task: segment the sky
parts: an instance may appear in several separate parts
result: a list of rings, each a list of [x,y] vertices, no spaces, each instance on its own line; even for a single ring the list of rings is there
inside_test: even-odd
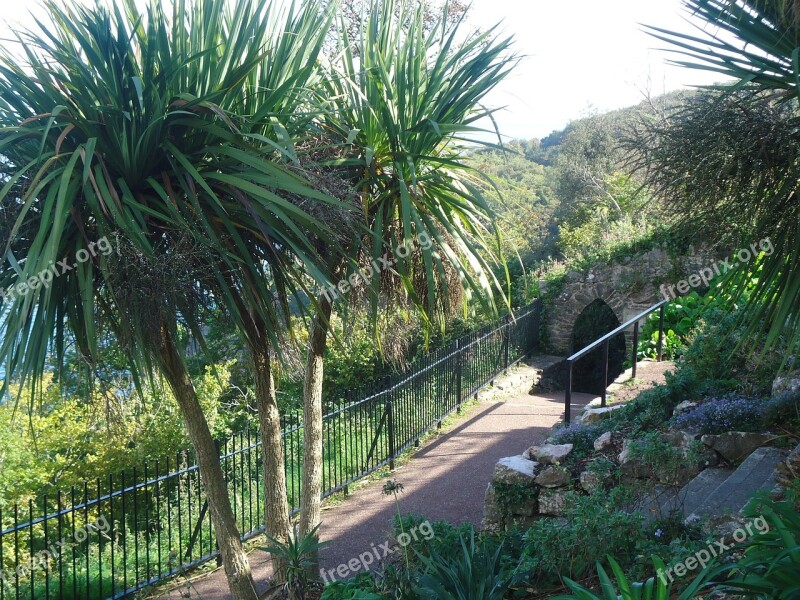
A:
[[[523,58],[515,70],[487,100],[490,107],[507,107],[496,114],[501,133],[510,138],[540,138],[582,116],[637,104],[649,93],[656,95],[677,89],[715,82],[713,74],[667,65],[668,54],[659,50],[664,44],[643,32],[643,23],[685,32],[697,32],[680,0],[472,0],[471,25],[485,29],[500,21],[501,31],[515,37],[517,51]],[[29,11],[34,2],[6,2],[0,18],[13,24],[31,24]],[[7,37],[7,26],[0,23],[0,37]]]
[[[654,95],[682,88],[713,83],[720,77],[709,73],[667,65],[668,54],[660,50],[665,44],[643,32],[643,24],[690,33],[699,33],[679,0],[473,0],[472,23],[485,28],[502,19],[502,31],[515,35],[517,52],[525,56],[520,64],[487,103],[492,106],[508,106],[497,117],[501,133],[516,138],[540,138],[557,129],[563,128],[569,121],[594,112],[602,112],[640,103],[648,92]]]

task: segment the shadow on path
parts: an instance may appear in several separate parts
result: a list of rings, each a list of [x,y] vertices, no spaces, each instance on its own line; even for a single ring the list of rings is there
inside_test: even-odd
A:
[[[523,392],[502,401],[486,401],[473,407],[462,422],[414,453],[412,458],[393,472],[390,478],[403,484],[404,490],[399,499],[402,512],[423,515],[432,520],[445,520],[455,523],[469,522],[479,527],[482,518],[484,495],[497,460],[506,456],[521,454],[530,446],[542,442],[555,424],[563,419],[563,391],[534,397]],[[321,567],[330,571],[387,541],[391,530],[391,520],[396,510],[393,499],[382,494],[383,479],[369,482],[342,502],[323,511],[322,539],[332,543],[321,552]],[[220,600],[229,598],[224,572],[218,570],[193,582],[191,597]],[[261,594],[265,590],[270,571],[267,555],[259,550],[250,554],[251,566]],[[573,415],[594,397],[588,394],[573,394]],[[187,597],[185,588],[178,588],[159,597],[170,598]]]

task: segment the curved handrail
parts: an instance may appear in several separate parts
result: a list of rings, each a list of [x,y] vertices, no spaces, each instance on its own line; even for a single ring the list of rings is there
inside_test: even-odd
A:
[[[602,345],[605,351],[605,377],[603,390],[601,396],[601,406],[605,408],[608,383],[609,345],[610,340],[632,326],[634,327],[634,337],[632,347],[632,376],[636,375],[639,326],[641,320],[660,309],[658,344],[657,342],[657,359],[660,363],[662,359],[664,320],[664,310],[669,301],[662,300],[627,321],[613,330],[573,354],[566,359],[567,367],[565,393],[565,423],[569,425],[571,418],[571,405],[573,365],[579,359]]]

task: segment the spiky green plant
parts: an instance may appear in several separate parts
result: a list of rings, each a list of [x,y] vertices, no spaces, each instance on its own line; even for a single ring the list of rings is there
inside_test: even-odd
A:
[[[51,355],[62,356],[70,337],[89,361],[97,357],[96,323],[109,327],[126,342],[133,373],[162,372],[174,390],[197,454],[233,597],[256,597],[210,433],[175,340],[177,320],[198,332],[196,305],[210,297],[230,311],[242,328],[258,315],[262,341],[276,344],[281,315],[271,300],[273,289],[283,298],[291,285],[307,276],[328,282],[312,240],[327,239],[328,229],[299,205],[333,201],[279,163],[293,155],[285,126],[273,111],[277,106],[293,112],[303,104],[301,78],[288,72],[308,57],[299,40],[290,58],[283,42],[271,43],[276,29],[267,0],[228,3],[223,0],[203,0],[195,4],[176,0],[170,17],[156,1],[140,12],[132,0],[113,7],[46,4],[50,20],[34,31],[18,33],[19,46],[0,52],[0,193],[5,239],[1,289],[30,280],[63,260],[66,268],[45,285],[4,296],[0,310],[0,360],[6,379],[38,383]],[[73,262],[104,238],[116,241],[117,253],[91,255],[89,260]],[[313,11],[302,20],[301,31],[315,35]],[[285,61],[284,70],[265,67],[270,57]]]
[[[758,497],[748,505],[745,512],[748,517],[762,522],[754,536],[749,539],[743,557],[731,568],[733,577],[725,583],[726,590],[732,593],[742,593],[750,597],[774,600],[790,600],[800,598],[800,516],[792,503],[786,501],[778,502],[762,497]]]
[[[593,591],[568,578],[563,579],[573,595],[561,595],[553,597],[553,600],[669,600],[673,598],[677,600],[692,600],[709,582],[718,571],[712,567],[704,568],[695,578],[676,595],[674,591],[672,582],[668,582],[665,575],[666,567],[660,559],[653,557],[653,562],[659,576],[650,578],[643,582],[630,582],[621,567],[610,555],[608,559],[615,581],[613,582],[601,564],[597,563],[597,572],[601,591],[600,595]]]
[[[684,7],[704,24],[696,35],[675,32],[655,27],[648,28],[653,35],[670,44],[668,50],[679,57],[673,62],[689,68],[708,70],[732,79],[732,83],[719,86],[728,93],[744,89],[762,93],[762,102],[769,102],[775,99],[797,103],[800,98],[800,5],[794,0],[683,0]],[[800,205],[797,182],[800,178],[800,162],[796,161],[777,170],[777,178],[768,189],[762,190],[752,199],[753,207],[742,212],[755,217],[747,245],[768,237],[775,252],[761,259],[757,287],[750,297],[746,316],[752,324],[751,338],[766,326],[768,330],[765,351],[787,343],[793,351],[800,347]],[[753,140],[754,148],[738,150],[732,155],[745,162],[760,159],[764,140]],[[732,273],[730,280],[741,292],[755,271],[740,269]],[[746,198],[749,188],[745,185],[738,199],[722,199],[730,204],[732,210]],[[790,120],[790,127],[796,131],[796,113]],[[718,175],[724,178],[728,172],[720,171]],[[707,132],[715,136],[723,132]]]
[[[509,575],[502,573],[502,544],[492,553],[485,542],[476,543],[474,530],[467,540],[463,535],[460,539],[460,553],[453,556],[447,556],[432,552],[430,556],[425,556],[415,551],[425,567],[425,571],[414,590],[418,597],[442,600],[502,600],[512,584],[516,574]]]
[[[379,323],[379,302],[414,308],[426,325],[442,324],[462,300],[463,291],[474,292],[489,311],[495,311],[495,293],[507,300],[507,292],[491,270],[499,264],[497,231],[492,227],[492,213],[475,180],[480,175],[466,165],[464,141],[466,136],[483,132],[480,127],[490,123],[492,113],[480,104],[516,63],[508,39],[499,38],[495,29],[473,36],[465,29],[462,17],[452,21],[446,5],[438,19],[430,19],[427,3],[402,0],[371,0],[364,5],[365,18],[357,23],[341,18],[339,25],[339,46],[332,55],[329,75],[321,90],[321,132],[332,148],[318,159],[318,165],[345,181],[358,194],[359,220],[367,233],[350,236],[345,243],[350,261],[332,256],[330,267],[344,279],[353,270],[369,264],[367,287],[373,323]],[[320,315],[311,326],[304,384],[304,411],[305,437],[301,532],[306,532],[319,522],[322,473],[322,377],[331,310],[340,293],[330,289],[319,299]],[[352,40],[347,31],[357,32]]]
[[[326,126],[349,151],[345,158],[328,162],[331,166],[346,169],[362,199],[363,220],[371,232],[363,247],[370,258],[377,261],[387,250],[397,263],[390,272],[379,273],[371,282],[375,309],[382,278],[398,275],[409,299],[428,315],[436,315],[448,290],[448,264],[456,270],[458,286],[464,286],[493,308],[494,292],[503,285],[495,279],[491,268],[497,255],[496,232],[490,225],[491,210],[474,178],[480,175],[464,162],[465,141],[492,126],[492,112],[481,104],[514,66],[517,59],[511,52],[511,39],[499,38],[495,27],[472,37],[464,30],[462,17],[453,26],[444,15],[433,28],[426,27],[424,3],[373,0],[357,40],[349,40],[346,24],[341,23],[341,44],[329,83]],[[426,236],[433,243],[420,247],[416,256],[397,256],[393,250],[402,242]],[[423,284],[414,281],[415,258],[421,267]]]

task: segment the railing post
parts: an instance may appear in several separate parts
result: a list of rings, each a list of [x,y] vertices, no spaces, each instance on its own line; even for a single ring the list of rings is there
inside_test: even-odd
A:
[[[393,402],[390,398],[386,404],[388,433],[389,441],[389,465],[392,472],[395,468],[395,432],[393,408]]]
[[[461,410],[461,406],[463,399],[463,379],[462,374],[463,364],[462,357],[463,351],[460,347],[460,342],[456,339],[456,371],[455,375],[456,379],[456,395],[457,399],[456,408],[457,413],[460,414]]]
[[[632,348],[632,379],[636,379],[637,369],[638,350],[639,336],[639,320],[634,325],[633,339]]]
[[[601,398],[601,407],[605,407],[607,399],[608,376],[609,364],[609,357],[610,339],[607,339],[604,343],[604,358],[603,381],[603,386]]]
[[[504,343],[504,373],[507,373],[509,366],[509,357],[510,335],[510,315],[505,316]]]
[[[665,305],[660,306],[659,325],[659,332],[657,346],[657,361],[661,363],[663,356],[663,347],[664,327],[665,309]]]
[[[567,367],[565,389],[565,423],[569,425],[571,418],[571,399],[572,389],[573,367],[573,361],[569,359],[567,361]]]
[[[221,567],[223,565],[223,561],[219,546],[219,545],[216,541],[216,535],[215,537],[215,543],[216,549],[218,553],[216,559],[216,563],[217,567]],[[224,467],[221,460],[221,443],[219,439],[215,439],[214,442],[218,458],[220,458],[220,467],[223,468],[224,473]],[[202,527],[203,518],[198,521],[198,526]],[[208,496],[206,499],[206,507],[208,507]]]

